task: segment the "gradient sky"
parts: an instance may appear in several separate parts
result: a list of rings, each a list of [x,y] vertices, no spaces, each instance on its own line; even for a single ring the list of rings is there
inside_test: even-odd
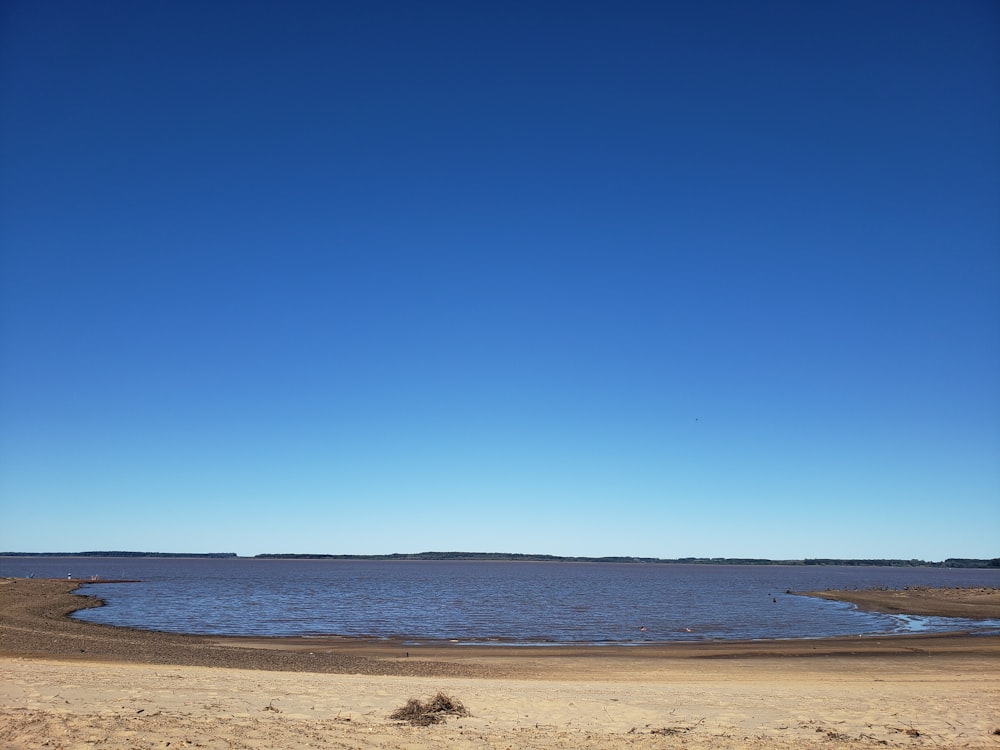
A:
[[[12,0],[0,6],[0,313],[0,551],[121,550],[354,553],[466,550],[583,555],[813,557],[996,557],[1000,549],[1000,4],[986,1],[824,2],[56,2]]]

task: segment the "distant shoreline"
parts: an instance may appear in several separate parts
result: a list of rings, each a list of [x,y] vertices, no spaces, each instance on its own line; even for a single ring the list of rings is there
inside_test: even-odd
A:
[[[746,565],[888,567],[906,567],[1000,569],[1000,558],[987,559],[971,558],[948,558],[942,561],[929,561],[914,559],[860,559],[846,558],[784,559],[701,557],[665,558],[622,556],[562,556],[541,554],[460,552],[443,552],[399,553],[368,555],[346,554],[272,553],[243,557],[232,552],[186,553],[130,551],[85,551],[81,552],[0,552],[0,557],[60,558],[64,557],[83,558],[171,558],[265,560],[348,560],[371,561],[501,561],[692,565]]]

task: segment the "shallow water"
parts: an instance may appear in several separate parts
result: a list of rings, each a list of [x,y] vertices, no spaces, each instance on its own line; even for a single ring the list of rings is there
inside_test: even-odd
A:
[[[79,592],[102,597],[108,606],[77,612],[78,619],[159,631],[220,635],[288,636],[333,635],[402,639],[412,641],[447,639],[473,643],[557,644],[562,643],[633,643],[717,639],[811,638],[843,635],[1000,629],[1000,622],[889,615],[859,611],[850,605],[788,594],[784,592],[845,588],[924,586],[1000,586],[1000,570],[811,566],[741,566],[527,562],[286,560],[161,558],[0,558],[0,574],[7,576],[136,578],[140,584],[86,584]]]

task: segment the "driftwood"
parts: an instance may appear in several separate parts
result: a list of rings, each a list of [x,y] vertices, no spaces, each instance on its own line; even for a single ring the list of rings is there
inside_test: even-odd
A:
[[[439,692],[433,698],[425,702],[412,698],[403,706],[394,711],[389,717],[395,720],[404,721],[417,726],[427,726],[443,722],[448,715],[457,716],[468,716],[469,712],[460,701]]]

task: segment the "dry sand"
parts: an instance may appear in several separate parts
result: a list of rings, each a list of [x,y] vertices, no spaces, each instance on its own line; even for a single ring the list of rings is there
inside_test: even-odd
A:
[[[19,580],[0,583],[0,748],[39,748],[422,748],[1000,748],[1000,636],[891,637],[730,644],[679,644],[637,648],[507,649],[438,646],[416,649],[401,644],[309,639],[218,639],[150,633],[66,620],[66,612],[81,605],[68,582]],[[390,720],[387,715],[413,697],[429,697],[440,690],[462,701],[472,714],[429,727],[414,727]],[[960,595],[948,590],[923,594],[943,601]]]

